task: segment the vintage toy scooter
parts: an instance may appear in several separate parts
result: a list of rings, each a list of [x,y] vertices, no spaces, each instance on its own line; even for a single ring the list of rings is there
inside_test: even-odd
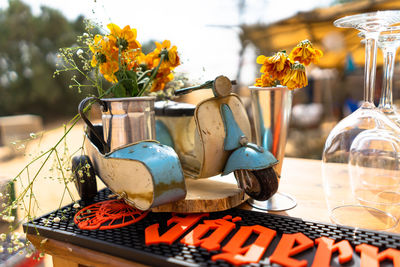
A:
[[[86,103],[90,101],[95,101],[99,102],[103,110],[108,108],[101,99],[94,98],[87,98],[80,103],[79,111],[87,126],[85,133],[85,151],[87,155],[77,156],[72,159],[72,167],[76,182],[77,188],[82,199],[88,199],[93,197],[97,193],[97,189],[95,175],[97,175],[112,192],[122,198],[129,204],[141,210],[148,210],[148,209],[185,198],[186,194],[186,189],[185,182],[181,166],[177,155],[173,149],[154,140],[147,140],[121,146],[116,148],[110,149],[109,144],[104,141],[103,125],[93,125],[86,117],[83,111]]]
[[[188,94],[194,90],[211,88],[215,96],[198,104],[194,111],[186,104],[182,109],[181,115],[178,111],[181,104],[167,102],[156,106],[157,139],[164,144],[173,146],[179,157],[186,176],[197,179],[215,176],[219,174],[226,175],[233,172],[240,187],[252,198],[258,200],[267,200],[278,190],[278,176],[273,168],[278,162],[270,152],[250,142],[251,138],[251,127],[243,104],[238,96],[232,93],[232,83],[226,76],[219,76],[215,80],[206,82],[202,85],[174,91],[176,95]]]

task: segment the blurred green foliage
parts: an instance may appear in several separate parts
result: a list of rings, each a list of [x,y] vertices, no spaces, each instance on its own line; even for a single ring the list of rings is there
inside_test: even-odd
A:
[[[77,73],[62,74],[53,78],[53,74],[56,69],[56,65],[59,60],[57,53],[59,48],[73,46],[76,42],[76,37],[83,34],[85,27],[83,17],[79,17],[74,21],[68,21],[59,11],[46,7],[42,7],[40,15],[34,17],[29,6],[18,0],[9,0],[9,8],[0,11],[0,116],[29,113],[41,115],[46,120],[54,119],[75,114],[80,100],[90,92],[79,93],[75,90],[69,88],[71,76],[76,75],[78,80],[84,78]]]

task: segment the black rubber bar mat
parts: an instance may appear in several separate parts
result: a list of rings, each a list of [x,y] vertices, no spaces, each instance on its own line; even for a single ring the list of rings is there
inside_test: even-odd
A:
[[[174,215],[170,213],[148,213],[146,217],[138,222],[118,229],[104,230],[80,230],[73,222],[74,215],[78,210],[73,208],[71,204],[24,225],[25,231],[30,234],[34,234],[38,232],[44,237],[66,242],[133,261],[149,265],[168,266],[231,266],[226,260],[211,260],[212,256],[222,253],[222,249],[243,226],[249,226],[260,225],[276,231],[276,235],[272,240],[259,262],[248,264],[248,266],[271,266],[270,257],[278,245],[283,234],[301,233],[314,241],[321,237],[327,237],[333,239],[337,242],[348,239],[353,250],[352,260],[341,265],[338,259],[338,252],[332,253],[331,266],[360,266],[361,258],[355,247],[361,244],[367,244],[378,248],[380,253],[390,248],[394,249],[395,253],[400,253],[400,235],[382,232],[378,232],[307,221],[300,219],[258,212],[235,209],[219,212],[211,213],[186,230],[176,241],[170,244],[145,245],[145,229],[151,225],[159,224],[158,230],[160,235],[168,231],[174,224],[167,226],[167,221]],[[220,249],[210,251],[200,247],[181,244],[180,240],[199,224],[203,224],[205,220],[221,219],[229,214],[234,218],[238,216],[243,220],[235,221],[236,227],[221,243]],[[291,257],[297,260],[307,260],[308,266],[312,265],[318,245],[315,245]],[[90,204],[101,201],[108,200],[109,189],[100,190],[92,202],[80,202],[81,208]],[[257,235],[252,234],[243,245],[249,245],[257,239]],[[380,262],[380,266],[393,266],[392,260],[387,259]],[[65,218],[59,222],[55,222],[51,219],[56,216]],[[205,233],[202,238],[209,236],[213,231]],[[272,266],[279,266],[275,262]]]

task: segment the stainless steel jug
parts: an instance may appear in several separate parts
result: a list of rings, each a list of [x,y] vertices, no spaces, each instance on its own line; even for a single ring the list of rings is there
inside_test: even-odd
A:
[[[102,114],[103,137],[97,136],[101,140],[105,154],[125,145],[145,140],[155,140],[156,137],[154,107],[155,97],[138,97],[116,98],[111,98],[99,99],[95,97],[89,97],[81,101],[78,109],[81,116],[89,128],[93,129],[93,125],[88,119],[85,114],[85,107],[88,102],[95,102],[100,103]]]

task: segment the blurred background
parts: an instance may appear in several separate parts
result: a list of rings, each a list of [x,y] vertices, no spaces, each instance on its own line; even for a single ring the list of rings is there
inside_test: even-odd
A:
[[[364,54],[364,49],[356,30],[335,28],[332,23],[336,19],[350,14],[389,9],[400,9],[400,2],[392,0],[371,0],[355,1],[333,0],[299,1],[246,0],[196,1],[173,0],[167,1],[136,1],[70,0],[67,6],[63,0],[0,0],[0,158],[10,158],[9,144],[15,139],[22,139],[32,132],[55,127],[75,114],[78,102],[90,92],[79,92],[69,88],[72,73],[53,77],[58,59],[56,55],[59,48],[76,44],[76,36],[84,33],[84,19],[90,19],[99,25],[101,32],[110,21],[122,26],[129,25],[137,29],[138,33],[137,39],[143,44],[168,39],[177,46],[183,64],[175,70],[184,74],[194,85],[222,74],[238,81],[237,91],[245,101],[248,94],[247,86],[252,85],[260,68],[256,63],[256,57],[261,54],[268,56],[280,50],[290,51],[300,40],[308,39],[324,52],[324,56],[318,65],[313,65],[308,69],[309,87],[295,91],[291,126],[286,154],[288,156],[319,159],[326,136],[335,123],[354,110],[362,97]],[[183,100],[194,104],[210,95],[203,91],[191,95]],[[376,95],[380,95],[382,57],[379,53]],[[398,97],[397,67],[395,73],[394,100]],[[20,115],[17,120],[10,115]]]

